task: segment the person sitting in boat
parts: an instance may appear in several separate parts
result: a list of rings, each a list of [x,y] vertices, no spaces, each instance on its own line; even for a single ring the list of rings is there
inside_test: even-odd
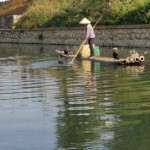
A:
[[[119,52],[117,47],[113,48],[113,57],[114,59],[118,59],[119,61]]]
[[[84,25],[86,28],[86,35],[87,43],[89,44],[90,52],[90,54],[91,52],[90,57],[93,56],[94,56],[94,51],[93,47],[95,36],[95,34],[92,26],[90,21],[86,18],[83,18],[80,22],[80,24]]]

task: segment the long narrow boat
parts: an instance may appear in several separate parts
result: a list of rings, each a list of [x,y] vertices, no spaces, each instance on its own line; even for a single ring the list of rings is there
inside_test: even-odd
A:
[[[144,60],[144,56],[140,56],[135,58],[129,58],[131,57],[126,58],[122,59],[124,58],[118,60],[113,58],[98,56],[91,56],[93,57],[84,58],[80,57],[76,57],[76,59],[80,60],[84,60],[95,61],[107,64],[123,65],[140,65],[142,64]],[[56,50],[55,52],[59,55],[63,57],[72,58],[76,55],[70,54],[66,55],[65,53],[64,55],[64,51],[62,51]]]

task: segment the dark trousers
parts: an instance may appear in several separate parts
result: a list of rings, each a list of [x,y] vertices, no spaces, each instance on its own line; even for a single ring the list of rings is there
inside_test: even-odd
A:
[[[89,46],[91,54],[92,57],[94,54],[93,43],[94,45],[94,38],[89,38],[88,41]]]

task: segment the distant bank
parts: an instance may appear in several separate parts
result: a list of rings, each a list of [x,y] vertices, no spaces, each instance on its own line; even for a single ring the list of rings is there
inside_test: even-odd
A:
[[[73,27],[71,28],[56,28],[38,29],[28,30],[4,29],[0,29],[0,43],[21,43],[38,44],[36,43],[45,44],[56,44],[61,45],[59,44],[66,45],[78,45],[81,43],[85,36],[85,32],[83,28]],[[102,26],[96,27],[95,31],[96,35],[95,44],[103,46],[113,46],[134,47],[150,47],[150,24],[146,24],[148,25],[132,25],[112,26]]]

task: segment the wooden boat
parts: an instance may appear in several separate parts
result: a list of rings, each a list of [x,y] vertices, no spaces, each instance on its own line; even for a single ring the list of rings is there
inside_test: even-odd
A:
[[[95,61],[107,64],[123,65],[140,65],[144,60],[145,59],[144,56],[140,56],[136,58],[128,57],[123,59],[123,58],[118,60],[113,58],[98,56],[94,56],[86,58],[80,57],[76,57],[76,59],[80,60],[84,60]],[[69,55],[64,54],[64,51],[56,50],[55,52],[59,55],[63,57],[70,58],[72,58],[76,55],[72,54],[67,54]]]

